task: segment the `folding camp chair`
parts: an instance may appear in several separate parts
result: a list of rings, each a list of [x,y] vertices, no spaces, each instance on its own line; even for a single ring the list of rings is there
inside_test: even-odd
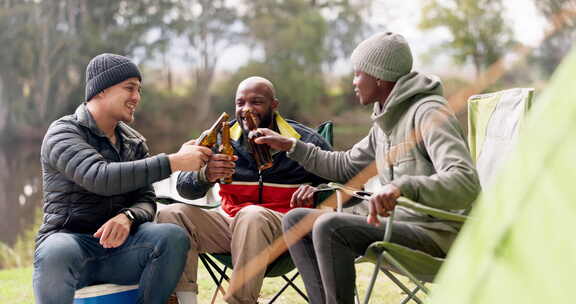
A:
[[[483,188],[488,187],[491,179],[504,162],[506,157],[512,148],[521,123],[532,103],[533,95],[533,89],[516,88],[489,94],[476,95],[469,98],[468,102],[469,132],[468,137],[472,155],[475,161]],[[389,242],[395,214],[394,210],[388,219],[386,226],[386,231],[383,241],[375,242],[369,246],[365,253],[357,262],[371,262],[375,264],[373,274],[366,293],[364,303],[368,303],[379,271],[381,271],[408,296],[400,303],[406,303],[412,300],[418,303],[423,302],[416,294],[421,290],[428,295],[429,289],[424,285],[433,281],[443,263],[444,259],[431,256],[423,252],[415,250]],[[414,202],[407,198],[402,197],[397,200],[397,206],[408,208],[439,219],[463,223],[467,217],[463,215],[433,208]],[[338,184],[328,184],[332,187],[353,196],[366,199],[371,193],[358,192]],[[395,276],[395,272],[406,277],[417,286],[411,290]]]
[[[210,275],[216,286],[211,302],[214,303],[219,291],[224,295],[224,290],[222,284],[224,280],[229,281],[230,277],[226,274],[226,270],[233,269],[232,259],[230,253],[202,253],[198,257]],[[306,295],[298,286],[294,284],[294,281],[299,275],[298,271],[289,277],[288,274],[296,268],[288,252],[286,252],[268,265],[265,273],[265,277],[282,277],[284,280],[284,284],[272,298],[268,303],[273,303],[288,287],[292,287],[307,302],[309,301]],[[176,183],[177,175],[172,177],[154,185],[157,193],[158,201],[165,204],[169,204],[179,202],[186,202],[202,208],[214,208],[219,206],[219,202],[215,202],[213,198],[215,191],[210,191],[208,199],[197,200],[197,202],[187,200],[179,196],[176,190]],[[333,122],[327,121],[319,126],[316,131],[331,145],[333,145]]]

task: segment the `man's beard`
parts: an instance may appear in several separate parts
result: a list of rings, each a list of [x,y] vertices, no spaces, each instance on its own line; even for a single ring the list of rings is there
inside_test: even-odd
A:
[[[261,116],[258,114],[253,112],[253,115],[258,117],[260,121],[259,126],[258,124],[257,128],[273,128],[272,122],[273,122],[274,115],[274,111],[269,111],[269,112],[264,115],[265,116]],[[249,132],[242,117],[236,117],[236,120],[241,123],[240,124],[242,127],[243,131],[248,132]]]
[[[261,121],[259,127],[260,128],[271,128],[272,126],[272,121],[274,116],[274,112],[273,111],[269,111],[264,117],[261,117]]]

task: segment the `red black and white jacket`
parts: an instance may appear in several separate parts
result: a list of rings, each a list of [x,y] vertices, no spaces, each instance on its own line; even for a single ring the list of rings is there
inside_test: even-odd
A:
[[[232,217],[243,207],[251,205],[259,205],[280,212],[285,213],[290,210],[290,200],[293,193],[303,184],[317,185],[326,181],[325,180],[307,171],[296,162],[287,157],[286,152],[273,153],[272,157],[274,163],[272,167],[262,172],[262,179],[260,183],[256,164],[245,142],[245,138],[238,123],[233,123],[231,130],[232,145],[238,158],[232,184],[220,184],[221,208]],[[292,120],[286,120],[276,113],[275,118],[276,131],[285,136],[294,137],[306,142],[314,144],[325,150],[331,150],[331,146],[313,129]],[[178,179],[177,188],[180,195],[185,198],[192,199],[203,197],[213,184],[207,181],[201,172],[181,172]]]

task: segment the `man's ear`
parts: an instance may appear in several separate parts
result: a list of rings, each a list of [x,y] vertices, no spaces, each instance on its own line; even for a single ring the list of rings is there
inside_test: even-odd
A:
[[[272,101],[271,106],[272,110],[275,110],[273,111],[277,110],[277,109],[279,105],[279,100],[276,98],[275,97]]]

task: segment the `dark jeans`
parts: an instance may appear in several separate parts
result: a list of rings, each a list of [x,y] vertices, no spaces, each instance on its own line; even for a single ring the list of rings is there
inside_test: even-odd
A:
[[[368,224],[365,217],[342,213],[324,213],[315,220],[312,231],[288,249],[302,277],[311,302],[315,304],[332,303],[354,303],[354,294],[355,274],[354,259],[362,255],[371,243],[382,240],[385,232],[385,221],[378,228]],[[419,228],[404,222],[394,222],[391,242],[426,252],[435,256],[444,256],[444,252]],[[313,212],[320,212],[312,209],[297,208],[289,212],[283,219],[283,230],[287,231],[304,217]]]
[[[67,233],[54,233],[41,243],[35,252],[33,283],[36,303],[41,304],[63,304],[72,303],[75,290],[87,286],[99,283],[110,283],[124,285],[139,284],[138,303],[163,304],[168,298],[178,282],[184,267],[189,246],[189,239],[183,229],[174,224],[164,224],[144,223],[138,227],[135,233],[131,234],[121,246],[116,248],[106,249],[101,246],[98,239],[89,234]]]

